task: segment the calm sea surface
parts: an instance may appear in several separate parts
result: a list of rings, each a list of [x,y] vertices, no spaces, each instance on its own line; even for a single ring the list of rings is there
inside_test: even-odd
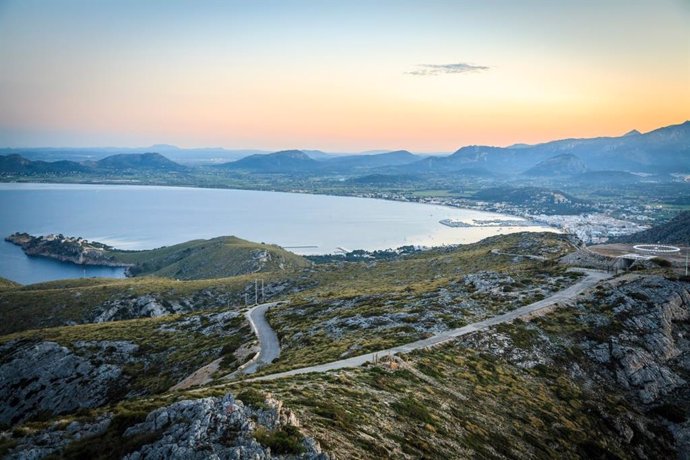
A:
[[[256,191],[124,185],[18,184],[0,184],[0,234],[2,238],[18,230],[36,235],[58,233],[102,242],[123,249],[147,249],[184,242],[192,239],[231,235],[254,241],[278,244],[300,254],[330,253],[339,250],[395,248],[404,245],[437,245],[475,242],[488,236],[519,231],[543,231],[545,227],[451,228],[438,223],[442,219],[456,219],[465,221],[503,217],[497,214],[422,204],[358,198]],[[55,279],[98,276],[123,277],[122,268],[83,267],[42,258],[25,256],[19,247],[2,240],[0,244],[0,276],[23,283],[30,283]]]

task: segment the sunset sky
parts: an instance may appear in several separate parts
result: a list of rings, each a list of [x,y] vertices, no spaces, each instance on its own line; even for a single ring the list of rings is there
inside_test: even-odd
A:
[[[690,119],[690,0],[480,1],[158,1],[0,1],[0,146],[142,146],[163,142],[188,147],[256,148],[270,150],[302,148],[342,151],[403,148],[417,152],[447,152],[469,144],[507,145],[518,142],[533,143],[557,138],[623,134],[633,128],[644,131]]]

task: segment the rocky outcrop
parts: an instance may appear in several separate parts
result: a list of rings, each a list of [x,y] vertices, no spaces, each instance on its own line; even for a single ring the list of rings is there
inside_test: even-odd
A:
[[[50,414],[60,414],[72,412],[81,408],[90,408],[99,406],[107,402],[109,392],[121,377],[122,371],[119,366],[105,363],[97,364],[54,342],[26,342],[10,341],[0,346],[0,353],[3,357],[0,366],[0,399],[5,402],[0,406],[0,424],[15,424],[43,413]]]
[[[246,284],[243,292],[239,293],[228,292],[220,288],[208,288],[183,296],[173,296],[174,293],[163,293],[123,296],[114,297],[92,308],[81,322],[86,323],[115,321],[146,317],[157,317],[180,313],[187,313],[207,308],[211,308],[223,305],[237,305],[244,304],[245,296],[252,301],[255,297],[255,286],[254,281]],[[284,282],[266,283],[263,291],[264,295],[263,299],[259,296],[259,300],[264,301],[284,293],[297,290],[293,282],[283,281]]]
[[[304,437],[295,429],[298,425],[297,419],[292,412],[284,408],[281,402],[269,398],[266,402],[267,409],[255,409],[236,400],[230,393],[222,397],[212,397],[194,400],[184,400],[156,410],[148,414],[145,421],[129,428],[124,433],[124,439],[158,432],[159,436],[156,441],[145,445],[124,458],[128,460],[153,459],[263,459],[282,458],[324,460],[328,458],[313,439]],[[268,446],[260,443],[255,437],[258,429],[274,432],[292,426],[291,435],[302,439],[296,445],[296,452],[274,452],[282,446]]]
[[[242,316],[239,311],[232,310],[216,313],[212,313],[200,315],[187,316],[173,323],[165,324],[159,328],[159,330],[169,332],[186,332],[193,331],[208,336],[225,337],[237,334],[236,325],[232,324],[235,319]]]
[[[497,294],[501,292],[504,286],[513,284],[514,280],[512,277],[492,271],[480,271],[482,272],[473,273],[466,275],[463,280],[464,284],[474,289],[476,292]]]
[[[83,322],[89,323],[115,321],[149,317],[157,317],[180,313],[187,313],[192,311],[224,305],[237,304],[244,301],[239,295],[235,295],[219,290],[205,289],[190,295],[169,300],[165,294],[147,294],[132,296],[112,298],[93,308]],[[252,295],[254,283],[251,283]]]
[[[36,460],[44,458],[59,451],[71,443],[76,441],[85,440],[96,437],[104,433],[110,425],[112,420],[112,414],[107,413],[101,415],[90,421],[73,421],[66,425],[59,422],[54,422],[47,428],[23,437],[15,437],[17,443],[3,458],[7,460]],[[9,439],[9,433],[5,432],[0,433],[0,439]]]
[[[152,295],[144,295],[138,297],[106,301],[95,309],[92,319],[88,322],[97,322],[95,323],[146,317],[158,317],[190,310],[179,302],[175,303],[163,302],[159,297]]]
[[[489,331],[469,335],[459,340],[467,347],[497,356],[521,368],[561,368],[583,389],[590,392],[606,392],[625,395],[626,404],[634,405],[637,415],[622,419],[617,412],[602,407],[598,416],[617,431],[627,444],[634,445],[639,436],[657,440],[659,427],[652,429],[652,425],[661,423],[673,436],[679,453],[690,452],[690,407],[687,402],[690,389],[690,284],[657,276],[627,275],[602,285],[562,309],[560,319],[546,317],[532,323],[497,326]]]
[[[314,439],[302,434],[299,428],[300,424],[293,412],[283,406],[282,402],[269,396],[256,407],[235,399],[231,393],[221,397],[210,397],[192,400],[182,400],[149,412],[142,421],[123,422],[126,418],[105,412],[93,417],[84,417],[67,423],[56,421],[42,429],[25,431],[23,436],[13,436],[12,431],[0,432],[0,441],[16,438],[14,447],[6,453],[4,458],[16,460],[40,459],[50,455],[58,455],[76,441],[85,440],[96,446],[101,442],[100,437],[113,425],[117,425],[116,430],[110,430],[110,437],[117,436],[120,444],[128,446],[124,458],[129,460],[152,459],[211,459],[256,460],[280,459],[303,460],[328,460],[328,455],[322,452],[320,446]]]
[[[610,305],[613,318],[607,318],[604,312],[585,317],[588,322],[599,330],[600,340],[589,340],[581,346],[591,361],[602,365],[598,368],[601,374],[616,382],[623,388],[631,392],[644,404],[654,403],[663,396],[688,383],[680,374],[690,371],[690,343],[687,338],[690,328],[690,285],[656,276],[620,283],[597,300],[603,305]],[[609,332],[608,337],[603,336],[602,332]]]
[[[568,254],[560,259],[560,263],[567,265],[581,267],[612,271],[614,268],[615,259],[595,253],[585,248],[581,248],[573,252]]]
[[[101,243],[91,242],[79,237],[68,237],[61,234],[56,235],[34,236],[24,233],[15,233],[5,238],[5,240],[21,247],[27,255],[45,257],[81,265],[91,265],[121,267],[129,267],[129,264],[118,262],[109,252],[112,248]]]

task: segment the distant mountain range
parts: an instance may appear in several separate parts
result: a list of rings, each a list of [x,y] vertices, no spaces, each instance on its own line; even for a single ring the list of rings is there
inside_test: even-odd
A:
[[[87,171],[88,167],[76,162],[64,160],[51,162],[41,161],[32,161],[18,154],[4,155],[0,157],[0,172],[12,174],[44,174],[67,173],[78,173]]]
[[[252,154],[263,153],[271,153],[268,151],[247,149],[231,150],[220,148],[193,148],[189,149],[167,144],[156,144],[148,147],[125,148],[121,147],[82,147],[78,148],[48,147],[22,148],[0,148],[0,155],[18,154],[29,160],[42,161],[68,160],[77,162],[96,161],[117,154],[136,154],[152,152],[159,153],[176,162],[193,165],[214,164],[236,160]]]
[[[619,137],[604,137],[588,139],[564,139],[536,145],[516,145],[509,147],[473,146],[464,147],[449,156],[433,156],[424,158],[404,150],[370,155],[358,155],[330,158],[321,152],[320,156],[311,156],[303,151],[291,150],[265,155],[255,155],[220,166],[230,169],[242,169],[255,172],[330,172],[351,173],[364,170],[387,170],[398,174],[455,173],[470,175],[515,174],[522,173],[527,176],[555,177],[560,176],[576,176],[598,171],[626,171],[650,173],[690,172],[690,121],[680,124],[658,129],[645,134],[633,131]]]
[[[368,175],[372,174],[411,175],[456,174],[469,176],[520,175],[527,177],[568,177],[581,182],[599,182],[608,178],[625,182],[639,181],[643,174],[690,173],[690,120],[681,124],[665,127],[643,134],[635,130],[619,137],[603,137],[587,139],[565,139],[534,145],[517,144],[509,147],[466,146],[447,156],[420,156],[405,150],[357,155],[335,155],[316,150],[286,150],[272,153],[243,151],[228,151],[221,149],[191,149],[183,152],[210,155],[245,152],[242,158],[223,162],[218,158],[208,162],[219,170],[256,173]],[[95,171],[140,170],[167,172],[184,171],[186,167],[162,155],[182,155],[177,147],[163,144],[154,146],[157,152],[119,152],[98,160],[86,159],[79,161],[64,160],[52,162],[27,157],[38,153],[30,149],[0,149],[0,153],[10,153],[0,157],[0,173],[42,174],[91,172]],[[115,153],[115,149],[107,148],[99,151]],[[51,149],[37,149],[45,155]]]
[[[158,153],[144,153],[140,154],[121,154],[113,155],[97,161],[90,161],[78,162],[65,160],[49,162],[39,160],[35,161],[29,160],[17,154],[0,156],[0,173],[11,174],[23,174],[27,175],[38,174],[58,174],[63,175],[85,173],[107,173],[131,171],[136,172],[154,171],[159,172],[183,172],[188,168],[172,161]]]
[[[456,171],[471,167],[481,167],[495,173],[508,174],[528,171],[536,167],[536,173],[549,175],[548,166],[556,166],[553,172],[559,175],[571,168],[573,173],[582,173],[583,167],[589,170],[611,170],[655,173],[682,172],[690,172],[690,120],[681,124],[665,127],[643,134],[634,130],[621,137],[603,137],[587,139],[565,139],[534,145],[520,145],[502,148],[487,146],[466,146],[447,157],[429,157],[409,167],[430,172],[441,172]]]

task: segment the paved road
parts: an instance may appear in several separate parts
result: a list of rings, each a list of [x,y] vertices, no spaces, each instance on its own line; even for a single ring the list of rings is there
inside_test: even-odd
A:
[[[247,311],[246,316],[254,332],[259,340],[260,350],[258,356],[253,359],[248,366],[244,367],[240,372],[243,374],[250,374],[255,372],[261,366],[272,362],[280,356],[280,346],[278,338],[275,332],[270,326],[265,318],[265,314],[268,309],[278,304],[278,302],[272,302],[258,305]]]
[[[272,380],[302,374],[358,367],[379,357],[404,353],[437,345],[450,341],[460,336],[488,328],[497,324],[509,322],[521,317],[532,315],[536,312],[543,310],[555,304],[570,301],[580,293],[590,288],[600,281],[610,278],[611,274],[595,270],[583,269],[576,270],[585,273],[585,277],[573,285],[554,294],[547,298],[494,317],[459,328],[441,332],[429,338],[384,350],[323,364],[301,368],[279,373],[255,377],[243,380],[249,382],[253,381]],[[264,323],[266,328],[270,329],[264,318],[263,313],[259,313]],[[279,347],[276,337],[275,347]],[[279,355],[279,348],[274,358]],[[265,312],[267,307],[260,311]]]

